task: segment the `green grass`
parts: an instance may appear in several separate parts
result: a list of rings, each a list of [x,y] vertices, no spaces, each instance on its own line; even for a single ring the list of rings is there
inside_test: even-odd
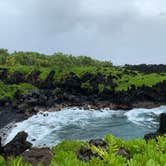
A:
[[[10,97],[12,99],[16,91],[18,90],[23,94],[25,94],[32,90],[38,89],[36,87],[32,86],[33,85],[27,83],[15,84],[6,84],[1,81],[0,82],[0,99],[4,98],[5,97]]]
[[[151,86],[156,84],[164,80],[166,80],[166,76],[154,73],[145,75],[136,71],[131,71],[127,69],[124,67],[120,67],[111,65],[111,62],[104,62],[95,60],[88,57],[80,56],[81,57],[76,57],[69,55],[65,55],[61,53],[57,53],[57,54],[51,56],[47,56],[45,55],[32,52],[17,52],[10,55],[5,51],[7,50],[2,50],[3,54],[4,54],[4,58],[7,58],[6,63],[0,64],[0,68],[7,68],[11,76],[13,72],[18,71],[22,72],[25,76],[26,76],[31,72],[36,69],[41,71],[40,78],[42,80],[46,78],[51,70],[55,70],[55,75],[54,80],[58,81],[63,77],[67,75],[71,72],[73,72],[78,76],[80,77],[87,72],[94,74],[101,73],[106,77],[111,74],[111,75],[116,77],[118,78],[113,80],[118,85],[116,88],[117,91],[126,90],[132,85],[134,85],[137,87],[144,85],[151,87]],[[44,63],[42,62],[47,62],[48,63]],[[5,56],[8,55],[7,57]],[[132,73],[134,72],[135,74]]]
[[[166,73],[160,73],[144,74],[137,71],[133,71],[129,70],[124,67],[117,66],[113,66],[111,62],[104,62],[95,60],[84,56],[76,57],[60,53],[50,56],[48,56],[41,54],[30,52],[17,52],[10,54],[5,50],[1,50],[3,59],[1,57],[0,64],[0,68],[4,68],[8,69],[8,78],[12,77],[12,74],[17,71],[22,72],[26,78],[32,71],[36,70],[40,70],[41,73],[38,79],[42,80],[46,79],[50,71],[54,69],[55,73],[54,80],[58,82],[64,77],[68,76],[70,72],[75,73],[78,77],[82,77],[86,72],[90,73],[95,76],[100,73],[106,78],[111,75],[115,77],[112,81],[117,85],[115,88],[116,91],[125,91],[133,85],[137,87],[141,87],[143,85],[150,87],[166,79]],[[35,87],[29,84],[9,85],[5,85],[0,79],[0,98],[7,96],[12,98],[14,94],[17,89],[21,90],[22,93],[26,93]],[[110,85],[106,85],[102,82],[97,85],[100,94],[105,88],[110,90],[114,88]],[[93,86],[89,84],[89,80],[86,82],[82,82],[81,87],[91,90],[93,90]],[[6,64],[4,62],[6,58]]]
[[[44,80],[48,75],[51,70],[55,70],[55,75],[54,77],[55,81],[59,81],[62,77],[67,76],[70,72],[74,72],[78,77],[80,77],[87,72],[92,74],[95,75],[98,73],[104,74],[105,78],[110,75],[117,77],[113,81],[117,84],[116,91],[119,91],[126,90],[132,86],[130,85],[135,85],[136,87],[140,87],[143,85],[151,87],[152,86],[164,80],[166,80],[166,73],[156,74],[158,73],[147,74],[145,75],[141,73],[137,72],[135,72],[136,74],[131,73],[134,71],[130,71],[128,70],[126,74],[123,67],[101,67],[101,68],[93,66],[89,66],[81,67],[83,66],[77,67],[72,67],[67,70],[64,68],[59,68],[56,66],[49,68],[51,67],[44,67],[28,66],[23,66],[17,65],[19,66],[0,66],[2,68],[7,68],[9,72],[9,77],[11,76],[13,72],[18,71],[22,72],[26,77],[31,72],[36,69],[40,70],[41,72],[39,79]],[[104,86],[100,84],[98,86],[100,91],[105,87],[107,86],[102,87]],[[14,86],[8,86],[10,87],[14,87],[17,85],[12,85]],[[9,89],[8,87],[7,85],[7,89]],[[0,93],[3,97],[2,93]],[[20,85],[19,88],[21,88]],[[3,90],[4,92],[4,87]],[[9,88],[12,89],[14,88]]]
[[[131,87],[131,85],[135,85],[137,87],[141,87],[143,85],[147,85],[145,86],[151,87],[156,84],[163,81],[164,80],[166,80],[166,75],[155,74],[155,73],[153,74],[149,74],[143,75],[145,74],[139,74],[135,76],[127,75],[124,74],[121,79],[117,80],[116,82],[118,85],[116,89],[117,91],[126,90],[127,90],[128,87]]]

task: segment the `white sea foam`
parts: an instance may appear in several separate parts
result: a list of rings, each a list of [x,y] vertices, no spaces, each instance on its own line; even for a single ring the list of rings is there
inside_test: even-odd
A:
[[[105,110],[97,111],[91,110],[91,111],[79,109],[77,108],[65,108],[58,112],[49,112],[39,113],[22,122],[18,123],[17,122],[17,127],[13,128],[13,129],[6,140],[6,143],[13,139],[16,134],[21,131],[26,131],[29,135],[28,140],[30,141],[34,139],[38,141],[33,143],[35,144],[33,145],[39,145],[46,138],[52,133],[57,133],[55,132],[61,130],[61,128],[71,125],[80,126],[78,127],[83,128],[86,126],[90,123],[92,119],[104,118],[105,117],[111,117],[113,113],[114,114],[118,114],[118,112]]]
[[[134,109],[128,112],[122,111],[116,111],[105,109],[99,111],[91,110],[85,110],[77,108],[65,108],[58,112],[49,112],[39,113],[22,122],[16,124],[16,127],[13,128],[11,132],[8,136],[5,142],[6,143],[13,139],[16,134],[21,131],[24,131],[28,133],[28,141],[32,142],[34,146],[43,146],[45,143],[48,147],[54,145],[65,139],[71,139],[69,138],[79,139],[83,139],[81,138],[88,139],[94,136],[103,136],[109,132],[113,134],[117,134],[117,136],[121,136],[125,130],[124,134],[126,137],[126,130],[132,130],[130,133],[132,137],[134,131],[136,130],[138,126],[144,126],[145,128],[149,127],[153,124],[155,125],[157,122],[156,117],[161,113],[166,112],[166,107],[164,106],[158,108],[152,109]],[[139,133],[135,133],[137,137]]]
[[[166,113],[166,106],[162,106],[158,108],[148,109],[139,108],[141,109],[134,109],[129,111],[125,113],[125,117],[126,115],[129,121],[130,119],[130,121],[139,125],[144,125],[148,123],[157,124],[156,119],[161,113]]]

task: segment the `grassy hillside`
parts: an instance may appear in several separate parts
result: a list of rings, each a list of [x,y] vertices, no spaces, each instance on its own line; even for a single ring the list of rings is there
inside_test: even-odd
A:
[[[95,60],[89,57],[83,56],[75,57],[71,55],[67,55],[60,53],[56,53],[52,55],[47,55],[41,54],[34,52],[16,52],[9,54],[7,50],[0,49],[0,75],[2,75],[3,70],[6,69],[8,73],[7,78],[9,79],[16,76],[13,74],[16,72],[20,72],[27,78],[30,73],[35,70],[39,70],[40,74],[39,79],[42,80],[46,79],[51,70],[55,70],[54,82],[61,82],[62,79],[67,77],[71,73],[73,73],[80,78],[85,74],[88,73],[95,77],[95,76],[100,74],[107,79],[110,75],[115,85],[114,90],[119,91],[126,90],[135,84],[135,87],[140,87],[144,85],[150,87],[166,79],[166,73],[162,73],[158,72],[154,73],[145,73],[138,71],[129,69],[125,66],[123,67],[113,66],[112,62],[108,61],[101,61]],[[0,76],[0,98],[7,96],[13,98],[14,93],[19,89],[22,93],[26,93],[31,90],[37,88],[29,82],[23,82],[20,84],[15,85],[15,84],[9,82],[5,82],[3,76]],[[105,89],[113,89],[112,85],[101,81],[98,84],[99,93],[100,92]],[[87,87],[94,88],[88,81],[82,83],[81,87]]]

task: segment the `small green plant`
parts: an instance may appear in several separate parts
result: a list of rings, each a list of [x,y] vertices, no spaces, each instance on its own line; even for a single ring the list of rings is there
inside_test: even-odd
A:
[[[0,158],[0,166],[4,166],[5,165],[5,161],[3,157],[1,155]]]

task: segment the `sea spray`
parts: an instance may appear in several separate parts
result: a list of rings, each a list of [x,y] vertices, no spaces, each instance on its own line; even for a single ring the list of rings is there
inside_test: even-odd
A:
[[[120,137],[126,139],[134,138],[139,137],[143,137],[144,134],[151,131],[155,131],[158,123],[157,118],[159,114],[166,111],[166,107],[164,106],[158,108],[152,109],[134,109],[128,112],[122,111],[114,111],[109,109],[95,110],[87,110],[76,108],[77,107],[71,108],[65,108],[60,111],[56,112],[41,112],[37,114],[22,122],[16,124],[16,127],[13,128],[11,132],[6,139],[6,143],[13,139],[16,134],[21,131],[25,131],[29,134],[28,141],[32,142],[34,146],[52,146],[64,140],[87,140],[93,138],[102,138],[106,134],[110,133],[116,136],[116,137]]]

